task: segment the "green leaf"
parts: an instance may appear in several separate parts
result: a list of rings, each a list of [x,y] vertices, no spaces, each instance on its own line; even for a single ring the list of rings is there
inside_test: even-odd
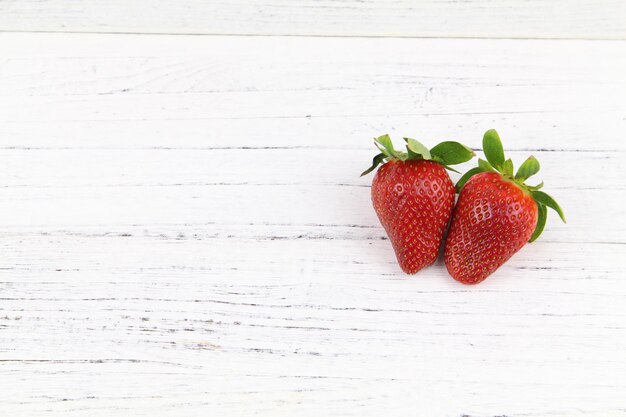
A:
[[[495,172],[495,170],[490,163],[484,160],[479,158],[478,163],[478,165],[481,170],[481,171],[488,172],[490,171]]]
[[[424,158],[421,155],[414,152],[410,149],[408,145],[406,145],[407,155],[407,159],[410,160],[420,160]]]
[[[430,160],[432,159],[431,153],[425,146],[418,141],[414,139],[408,138],[404,138],[407,143],[407,148],[414,154],[420,155],[423,159]]]
[[[532,186],[526,185],[527,188],[532,191],[536,191],[540,189],[544,186],[544,182],[542,180],[542,182],[534,186]]]
[[[502,167],[502,171],[504,175],[509,176],[507,177],[512,178],[514,169],[513,163],[511,159],[507,159],[504,163]]]
[[[396,151],[396,158],[402,161],[407,161],[405,160],[409,159],[409,156],[407,152],[402,152]]]
[[[376,142],[375,141],[375,145],[381,153],[383,153],[386,157],[390,158],[394,158],[394,156],[390,154],[389,153],[385,147]]]
[[[396,157],[397,154],[393,146],[392,140],[388,134],[386,134],[374,139],[376,145],[382,153],[389,157]]]
[[[530,156],[520,167],[515,176],[516,179],[520,179],[524,181],[528,178],[536,174],[540,169],[540,165],[538,160],[534,156]]]
[[[540,236],[544,229],[547,217],[547,211],[546,206],[540,203],[537,203],[538,209],[538,219],[536,227],[534,231],[529,240],[529,242],[533,242]]]
[[[454,165],[469,161],[475,154],[471,149],[457,142],[451,141],[444,141],[434,147],[429,151],[434,159],[438,159],[445,165]]]
[[[378,165],[384,162],[385,155],[383,153],[379,153],[381,154],[378,154],[374,157],[372,162],[372,166],[366,170],[360,175],[361,177],[368,174],[374,170]]]
[[[483,151],[487,159],[492,166],[497,169],[501,169],[501,168],[505,161],[504,156],[504,152],[502,144],[498,134],[494,129],[492,129],[487,131],[484,135],[483,140]]]
[[[475,167],[466,172],[459,180],[455,186],[456,192],[460,192],[463,187],[470,178],[475,175],[483,171],[480,167]]]
[[[444,164],[445,165],[443,165],[445,169],[452,171],[456,173],[457,173],[461,174],[460,173],[459,171],[449,166]]]
[[[432,159],[430,159],[441,164],[444,164],[444,161],[440,158],[431,154]]]
[[[564,223],[566,223],[565,217],[562,210],[556,201],[550,196],[544,192],[540,191],[531,191],[533,197],[537,203],[540,203],[556,211]]]

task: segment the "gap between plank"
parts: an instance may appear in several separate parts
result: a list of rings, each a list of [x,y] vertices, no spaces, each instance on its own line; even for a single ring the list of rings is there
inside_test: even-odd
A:
[[[5,33],[30,33],[53,34],[84,34],[107,35],[134,35],[157,36],[196,36],[219,37],[284,37],[307,38],[342,38],[385,39],[440,39],[463,40],[509,40],[532,41],[626,41],[626,37],[599,37],[595,38],[555,37],[505,37],[483,36],[462,36],[394,35],[353,35],[331,34],[326,35],[316,34],[292,34],[282,33],[270,34],[217,32],[213,33],[193,32],[149,32],[115,31],[61,30],[4,30],[0,29],[0,34]]]

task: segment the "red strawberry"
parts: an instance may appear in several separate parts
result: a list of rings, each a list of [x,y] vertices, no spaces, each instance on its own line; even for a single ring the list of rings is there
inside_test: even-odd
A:
[[[456,142],[443,142],[429,150],[416,140],[405,138],[407,145],[407,153],[395,151],[388,134],[374,140],[381,153],[374,158],[372,166],[361,175],[369,173],[381,162],[386,161],[374,177],[371,190],[373,205],[379,219],[390,239],[398,261],[404,272],[412,274],[431,264],[436,260],[445,230],[454,205],[454,186],[446,171],[447,165],[462,163],[472,158],[474,154],[470,149]]]
[[[483,139],[483,148],[488,161],[479,159],[479,166],[469,171],[457,182],[457,189],[461,189],[445,245],[445,265],[453,278],[465,284],[477,284],[494,272],[529,241],[534,241],[544,229],[547,213],[546,206],[554,209],[565,222],[564,216],[560,207],[550,196],[538,190],[544,185],[531,186],[524,184],[525,180],[539,171],[539,163],[532,155],[523,163],[515,176],[513,176],[513,162],[509,159],[505,161],[503,148],[496,130],[488,130]]]

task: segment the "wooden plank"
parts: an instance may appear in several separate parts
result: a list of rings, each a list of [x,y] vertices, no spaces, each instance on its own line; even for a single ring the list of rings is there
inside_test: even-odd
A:
[[[405,278],[391,260],[387,241],[308,241],[172,238],[22,234],[10,263],[19,267],[2,272],[2,362],[1,400],[8,410],[57,415],[146,413],[167,410],[184,416],[202,407],[232,416],[246,411],[309,414],[315,411],[341,415],[375,415],[390,400],[395,413],[422,408],[436,415],[509,415],[544,412],[619,415],[625,385],[622,340],[624,312],[621,273],[612,260],[623,250],[615,245],[591,245],[585,253],[561,244],[538,243],[525,248],[497,275],[479,287],[464,287],[447,277],[443,269],[434,267],[413,278]],[[426,394],[435,399],[424,408],[419,400]],[[466,385],[478,386],[479,391],[466,393],[459,388]],[[460,392],[444,402],[449,391]]]
[[[220,229],[229,224],[252,228],[254,237],[276,237],[271,227],[258,230],[255,226],[288,224],[292,226],[290,237],[317,233],[329,238],[345,238],[345,232],[330,225],[354,225],[360,238],[378,238],[384,235],[370,207],[369,192],[370,178],[357,177],[370,160],[371,151],[348,151],[296,149],[292,150],[146,150],[121,151],[111,150],[7,150],[0,153],[4,170],[10,174],[0,192],[0,207],[5,213],[0,223],[6,227],[35,225],[47,230],[69,229],[79,231],[85,226],[115,227],[142,224],[152,229],[170,223],[185,225],[183,234],[196,227],[210,230],[218,238],[240,233]],[[535,152],[544,167],[540,177],[546,181],[546,188],[564,207],[575,227],[560,225],[555,215],[547,229],[556,231],[545,236],[553,240],[581,243],[585,241],[624,243],[624,225],[602,222],[586,213],[600,213],[607,218],[620,217],[622,196],[626,182],[620,174],[622,153]],[[524,152],[508,153],[519,165],[528,154]],[[580,166],[596,175],[577,175]],[[452,172],[451,177],[456,181],[460,176]],[[42,200],[47,208],[41,211]],[[311,230],[307,225],[320,226]]]
[[[427,0],[418,2],[407,0],[332,0],[321,1],[307,0],[258,0],[222,1],[181,0],[173,2],[146,0],[130,2],[121,0],[106,1],[86,0],[67,2],[60,0],[6,0],[0,3],[0,28],[5,31],[111,32],[124,33],[217,34],[254,35],[377,36],[410,37],[551,38],[602,39],[624,39],[626,35],[626,6],[622,0],[581,1],[551,0],[519,0],[496,2],[487,0],[455,1]]]
[[[220,147],[312,147],[352,149],[369,149],[372,137],[385,131],[398,136],[409,135],[430,141],[440,138],[456,138],[476,147],[485,129],[498,126],[510,149],[625,150],[621,133],[626,127],[624,96],[626,92],[626,44],[619,42],[435,40],[185,37],[97,36],[3,34],[0,49],[5,63],[0,69],[0,86],[6,99],[0,103],[0,147],[110,147],[114,148],[159,147],[215,148]],[[372,65],[372,56],[378,57],[378,63]]]

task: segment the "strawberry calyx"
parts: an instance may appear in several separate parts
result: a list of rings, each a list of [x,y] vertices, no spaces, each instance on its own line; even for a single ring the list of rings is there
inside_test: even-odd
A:
[[[395,150],[390,135],[386,134],[374,139],[375,146],[379,149],[380,153],[373,158],[372,165],[360,175],[362,176],[366,175],[375,169],[378,165],[393,160],[407,161],[410,160],[429,160],[439,163],[449,170],[456,172],[450,165],[454,165],[469,161],[475,156],[473,150],[457,142],[451,141],[444,141],[429,150],[426,146],[414,139],[405,137],[406,147],[406,152]]]
[[[475,175],[482,172],[498,172],[504,179],[513,183],[533,198],[538,208],[538,218],[537,225],[528,242],[532,242],[538,238],[544,229],[547,217],[547,208],[553,209],[559,216],[564,223],[566,223],[565,217],[561,208],[553,198],[544,192],[539,190],[544,186],[543,181],[536,185],[532,185],[526,184],[526,180],[537,173],[540,169],[539,161],[532,155],[524,161],[514,175],[514,166],[511,159],[505,159],[503,147],[498,134],[493,128],[484,134],[483,141],[483,151],[487,160],[478,159],[478,166],[469,170],[460,178],[455,187],[457,192],[460,192],[463,187],[470,178]]]

